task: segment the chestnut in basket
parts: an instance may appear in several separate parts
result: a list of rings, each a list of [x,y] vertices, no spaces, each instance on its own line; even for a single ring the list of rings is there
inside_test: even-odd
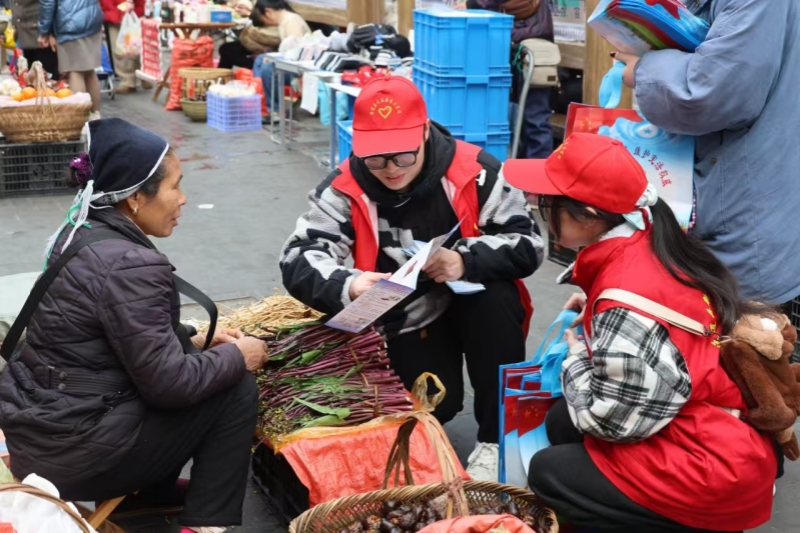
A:
[[[366,520],[366,530],[372,532],[381,530],[381,526],[382,518],[378,515],[369,515]]]

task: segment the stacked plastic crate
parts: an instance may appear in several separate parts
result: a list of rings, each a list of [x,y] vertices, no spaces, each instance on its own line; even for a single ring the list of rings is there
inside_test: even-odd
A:
[[[511,84],[510,58],[511,32],[514,20],[512,16],[481,10],[450,10],[432,9],[414,11],[415,59],[412,78],[426,101],[429,117],[449,129],[455,138],[478,145],[502,161],[506,159],[511,136],[508,119]]]

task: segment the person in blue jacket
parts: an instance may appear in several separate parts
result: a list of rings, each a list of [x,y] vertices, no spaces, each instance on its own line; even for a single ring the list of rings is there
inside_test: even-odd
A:
[[[92,99],[92,113],[89,120],[100,119],[100,88],[95,69],[101,66],[102,27],[104,18],[99,0],[40,0],[38,29],[39,35],[39,45],[43,48],[48,47],[57,52],[59,72],[69,74],[69,87],[74,92],[88,92]]]
[[[460,9],[483,9],[505,13],[515,17],[512,33],[512,43],[520,43],[528,39],[544,39],[552,42],[554,38],[554,28],[550,0],[467,0],[455,6]],[[553,134],[550,122],[552,111],[550,104],[551,89],[531,87],[527,96],[523,119],[521,142],[524,152],[513,156],[528,159],[545,159],[553,152]]]
[[[620,53],[614,55],[626,64],[625,83],[633,88],[641,111],[652,122],[669,132],[697,136],[695,163],[696,223],[692,231],[739,277],[743,298],[785,306],[800,294],[800,262],[796,259],[800,244],[800,232],[797,228],[797,211],[800,204],[800,186],[797,178],[800,167],[800,152],[797,148],[796,133],[800,127],[800,109],[795,103],[800,77],[800,3],[794,0],[690,0],[686,7],[712,25],[706,39],[693,54],[670,49],[648,52],[640,58]]]

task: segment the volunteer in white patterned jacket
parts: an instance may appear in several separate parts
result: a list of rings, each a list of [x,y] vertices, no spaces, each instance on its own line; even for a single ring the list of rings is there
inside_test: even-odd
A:
[[[293,296],[322,312],[335,314],[379,280],[387,278],[408,260],[402,249],[446,233],[462,220],[459,230],[429,261],[416,291],[380,319],[377,325],[385,335],[393,367],[409,388],[420,374],[431,371],[443,381],[448,393],[434,414],[444,424],[463,409],[464,386],[462,372],[464,357],[475,392],[475,416],[479,425],[478,446],[470,458],[469,472],[474,478],[496,480],[498,429],[498,365],[524,361],[526,335],[532,310],[528,293],[520,280],[532,274],[542,261],[543,244],[523,193],[507,184],[502,177],[500,161],[477,146],[454,140],[446,129],[428,120],[424,99],[412,82],[399,76],[370,81],[355,102],[352,155],[309,194],[311,210],[300,218],[283,251],[281,261],[284,285]],[[486,290],[473,295],[454,295],[443,282],[461,280],[484,283]],[[352,254],[355,268],[344,266]]]

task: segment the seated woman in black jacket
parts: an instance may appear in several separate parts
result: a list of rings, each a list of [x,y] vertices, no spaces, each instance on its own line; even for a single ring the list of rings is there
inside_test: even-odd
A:
[[[257,416],[257,388],[252,373],[268,360],[264,343],[231,330],[218,331],[207,344],[204,336],[192,336],[179,322],[179,294],[188,284],[175,277],[169,260],[146,238],[171,236],[186,199],[180,188],[182,175],[179,161],[163,138],[117,118],[89,122],[90,152],[72,163],[72,176],[82,189],[65,221],[48,246],[48,269],[62,267],[39,301],[27,327],[27,340],[19,345],[0,378],[0,426],[6,435],[13,474],[21,479],[33,472],[52,481],[66,500],[103,500],[140,491],[139,499],[174,487],[183,466],[192,458],[193,467],[180,523],[196,531],[223,531],[217,528],[240,524],[251,444]],[[59,259],[74,250],[80,249],[65,263]],[[89,237],[102,239],[87,245]]]

